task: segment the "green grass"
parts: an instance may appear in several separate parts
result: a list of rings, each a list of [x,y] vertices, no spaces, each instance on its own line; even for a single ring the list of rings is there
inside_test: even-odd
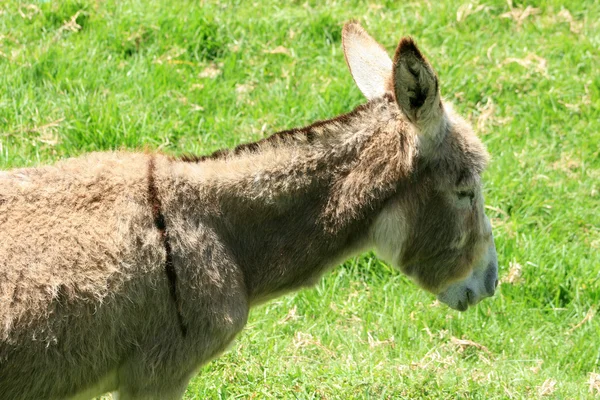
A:
[[[202,153],[256,139],[271,132],[343,113],[364,101],[345,67],[339,33],[343,22],[356,17],[392,52],[401,35],[414,35],[440,75],[443,93],[476,126],[494,158],[484,180],[489,215],[493,222],[503,282],[496,296],[464,314],[449,310],[392,269],[366,254],[337,268],[315,288],[284,297],[253,310],[249,324],[226,354],[207,365],[188,387],[186,399],[223,398],[433,398],[437,399],[550,398],[591,399],[590,376],[600,371],[600,321],[595,313],[600,307],[600,8],[598,1],[513,0],[514,14],[504,0],[381,2],[301,1],[289,2],[245,1],[219,2],[135,0],[23,1],[8,0],[0,4],[0,169],[37,165],[95,150],[156,148],[169,153]],[[507,283],[508,270],[522,269],[521,277]]]

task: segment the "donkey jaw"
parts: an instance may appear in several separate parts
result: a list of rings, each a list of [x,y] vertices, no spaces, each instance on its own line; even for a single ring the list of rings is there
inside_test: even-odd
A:
[[[471,273],[466,279],[454,283],[449,286],[443,291],[437,295],[437,299],[446,304],[451,308],[460,311],[466,311],[469,307],[475,305],[485,298],[493,296],[498,283],[498,269],[496,249],[492,239],[486,255],[475,267]]]

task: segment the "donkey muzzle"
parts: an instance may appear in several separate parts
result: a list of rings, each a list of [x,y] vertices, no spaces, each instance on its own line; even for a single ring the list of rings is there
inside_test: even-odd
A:
[[[498,282],[498,269],[496,249],[492,240],[485,258],[473,270],[471,274],[465,279],[452,284],[437,296],[438,300],[459,311],[466,311],[469,307],[477,304],[483,299],[494,295]]]

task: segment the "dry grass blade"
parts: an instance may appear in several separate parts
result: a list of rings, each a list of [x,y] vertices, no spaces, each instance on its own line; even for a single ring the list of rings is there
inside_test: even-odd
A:
[[[59,32],[66,31],[76,32],[82,29],[82,26],[77,23],[77,19],[81,14],[84,10],[78,10],[68,21],[64,21],[63,25],[59,28]]]
[[[297,332],[294,338],[293,342],[296,349],[304,348],[312,346],[317,347],[327,353],[329,356],[334,357],[335,353],[321,343],[318,339],[314,338],[311,334],[307,333]]]
[[[524,9],[518,8],[513,8],[509,11],[500,15],[501,18],[508,18],[512,19],[516,21],[519,27],[529,16],[539,14],[541,9],[528,6]]]
[[[221,70],[218,65],[213,63],[208,66],[202,71],[198,74],[200,78],[205,78],[214,79],[221,74]]]
[[[181,48],[177,47],[173,47],[163,54],[155,58],[152,62],[157,64],[161,64],[165,63],[170,64],[183,64],[188,65],[195,66],[198,64],[189,61],[181,60],[176,59],[185,54],[188,50]]]
[[[500,280],[501,283],[506,283],[514,285],[522,282],[522,267],[519,263],[511,261],[509,264],[509,271],[507,275]]]
[[[456,18],[457,22],[460,22],[465,20],[468,16],[476,13],[481,11],[485,9],[485,5],[479,5],[475,7],[473,3],[466,3],[468,4],[464,4],[459,7],[456,14]]]
[[[21,17],[25,19],[30,20],[37,14],[41,13],[41,9],[33,4],[30,4],[26,6],[21,6],[18,8],[18,12]]]
[[[47,135],[48,132],[59,126],[61,122],[65,121],[65,118],[60,118],[51,122],[50,122],[43,125],[26,128],[22,127],[14,131],[10,132],[0,133],[0,136],[13,136],[17,134],[23,135],[24,134],[30,134],[41,135],[41,137],[38,137],[37,140],[45,143],[48,142],[48,144],[54,144],[54,138],[50,139],[50,136]]]
[[[552,378],[548,378],[538,389],[538,395],[541,397],[550,395],[556,391],[556,387],[557,381]]]
[[[596,311],[595,307],[590,307],[590,308],[582,320],[571,328],[567,333],[570,334],[575,330],[577,329],[589,321],[595,316],[596,312]]]
[[[254,89],[254,85],[250,83],[246,84],[238,83],[235,87],[235,92],[239,95],[245,94],[250,92]]]
[[[488,98],[487,103],[480,110],[481,112],[477,119],[477,129],[480,134],[485,131],[488,124],[488,120],[493,116],[495,108],[491,98]]]
[[[289,49],[285,47],[280,45],[273,49],[269,50],[264,50],[263,52],[267,54],[284,54],[290,56],[291,54],[290,50]]]
[[[283,319],[278,322],[278,324],[284,324],[291,320],[295,320],[299,319],[299,316],[297,314],[297,307],[295,304],[289,311],[288,313]]]
[[[583,26],[583,24],[579,22],[575,21],[571,14],[567,9],[563,9],[558,13],[557,17],[568,23],[569,23],[569,27],[571,32],[577,35],[581,33]]]
[[[384,345],[388,345],[392,347],[392,348],[395,347],[395,340],[394,336],[392,336],[388,339],[384,340],[380,340],[376,339],[372,336],[371,332],[368,332],[367,335],[368,343],[370,348],[373,348]]]
[[[589,376],[589,391],[591,394],[595,394],[600,395],[600,375],[599,373],[591,372]]]
[[[23,130],[21,131],[24,133],[40,133],[45,131],[51,128],[56,127],[63,121],[64,121],[64,118],[60,118],[56,120],[43,125]]]
[[[451,343],[459,347],[460,351],[464,351],[466,348],[473,347],[479,350],[481,350],[488,354],[490,356],[492,356],[492,354],[486,346],[485,348],[485,346],[470,340],[466,339],[459,339],[455,337],[451,337]]]
[[[498,207],[493,206],[489,205],[485,205],[485,209],[488,209],[496,212],[503,215],[507,218],[509,218],[510,217],[508,213],[500,208]]]
[[[544,58],[530,52],[525,58],[515,58],[511,57],[507,58],[502,62],[502,66],[512,63],[516,63],[527,69],[532,69],[536,72],[546,75],[547,73],[547,60]]]

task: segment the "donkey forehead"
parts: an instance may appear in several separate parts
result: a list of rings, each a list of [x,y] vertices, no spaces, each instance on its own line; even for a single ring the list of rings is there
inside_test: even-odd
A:
[[[450,186],[467,187],[471,187],[479,184],[479,178],[481,174],[485,169],[489,160],[489,155],[485,147],[481,141],[476,135],[469,124],[457,115],[452,115],[448,120],[444,128],[446,131],[443,139],[437,149],[430,154],[423,157],[424,162],[432,167],[433,173],[444,178]]]
[[[455,141],[460,149],[469,159],[474,168],[480,173],[485,169],[489,160],[489,155],[484,145],[480,139],[475,133],[470,124],[459,115],[455,113],[451,105],[445,105],[447,119],[449,128],[451,133],[450,137]]]

